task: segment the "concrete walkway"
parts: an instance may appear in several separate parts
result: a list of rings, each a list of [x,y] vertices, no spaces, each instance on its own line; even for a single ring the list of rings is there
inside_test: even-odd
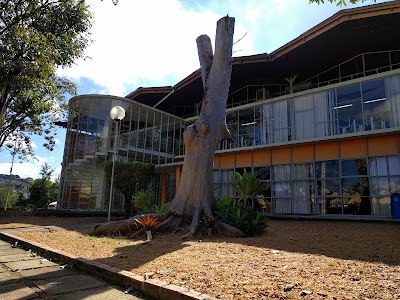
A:
[[[14,246],[7,242],[0,240],[0,299],[14,300],[29,299],[76,300],[80,299],[95,300],[109,300],[113,299],[126,300],[138,300],[149,299],[134,293],[126,294],[121,288],[75,270],[63,265],[57,264],[33,253]]]

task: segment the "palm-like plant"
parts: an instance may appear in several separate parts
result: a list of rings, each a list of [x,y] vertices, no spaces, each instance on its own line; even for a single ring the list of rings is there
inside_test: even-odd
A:
[[[236,191],[239,195],[241,201],[243,201],[243,206],[247,208],[248,201],[264,190],[262,182],[257,178],[257,174],[249,174],[245,168],[243,175],[237,172],[236,173],[236,178],[231,178],[230,182],[234,187]]]
[[[161,223],[157,217],[152,215],[141,215],[141,216],[135,219],[138,223],[142,225],[145,231],[147,236],[147,240],[152,240],[152,230],[156,230],[159,226]]]

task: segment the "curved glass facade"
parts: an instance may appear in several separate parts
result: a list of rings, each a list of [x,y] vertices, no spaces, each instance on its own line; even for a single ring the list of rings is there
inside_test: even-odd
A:
[[[176,162],[175,156],[183,153],[183,145],[181,139],[183,132],[183,120],[179,118],[125,98],[99,95],[87,95],[73,98],[69,104],[70,110],[64,154],[61,184],[61,194],[60,209],[104,210],[108,209],[109,182],[105,182],[105,174],[104,169],[107,160],[111,160],[113,155],[115,131],[116,126],[109,113],[111,108],[118,105],[124,108],[126,112],[126,116],[121,122],[117,148],[117,160],[124,161],[139,161],[151,163],[158,165]],[[116,192],[112,206],[112,210],[119,211],[123,210],[123,197]]]

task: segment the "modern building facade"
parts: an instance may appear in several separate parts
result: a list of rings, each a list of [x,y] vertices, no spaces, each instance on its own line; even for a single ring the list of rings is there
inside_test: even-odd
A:
[[[289,214],[363,214],[383,217],[390,216],[390,194],[400,191],[400,37],[396,24],[400,24],[400,0],[341,11],[272,53],[234,58],[231,84],[226,119],[231,136],[220,144],[214,156],[214,174],[215,196],[235,196],[229,180],[237,172],[249,171],[256,172],[265,185],[264,198],[269,202],[272,213]],[[115,126],[109,116],[110,109],[117,104],[126,110],[126,115],[122,122],[118,148],[118,161],[141,161],[156,164],[160,177],[156,195],[160,202],[171,200],[179,183],[184,153],[182,135],[185,127],[193,123],[199,114],[203,94],[200,69],[173,86],[137,89],[124,98],[100,95],[83,95],[71,99],[59,201],[60,209],[107,210],[109,199],[103,164],[112,157]],[[123,197],[116,191],[112,209],[118,211],[123,209]]]

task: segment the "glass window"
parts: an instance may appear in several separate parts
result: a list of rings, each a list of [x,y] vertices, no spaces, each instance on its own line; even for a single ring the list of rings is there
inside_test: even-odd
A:
[[[354,176],[367,175],[366,159],[355,159],[353,160],[342,160],[341,162],[342,172],[342,176]]]
[[[379,177],[375,178],[370,178],[370,191],[371,195],[388,195],[389,193],[389,178],[387,177]]]
[[[390,118],[390,104],[386,97],[384,81],[382,78],[377,80],[365,82],[361,84],[362,88],[363,106],[366,122],[368,130],[380,129],[387,128],[389,124]]]
[[[388,158],[389,174],[392,175],[400,175],[400,157],[398,156],[389,156]]]
[[[400,177],[396,177],[398,176],[394,177],[390,177],[389,182],[389,192],[390,194],[395,193],[400,193]]]
[[[254,107],[245,109],[239,111],[239,146],[241,147],[252,146],[254,141],[254,135],[255,125],[256,123],[254,119]]]
[[[311,163],[306,163],[304,164],[296,164],[292,165],[292,179],[300,179],[313,178],[314,176],[313,164]]]
[[[317,194],[321,196],[339,196],[340,194],[340,179],[328,179],[326,180],[317,180]]]
[[[254,173],[256,173],[258,178],[263,181],[271,179],[270,168],[271,167],[267,166],[265,167],[254,167]]]
[[[356,84],[357,85],[348,86],[337,89],[337,105],[333,109],[337,114],[339,126],[340,133],[344,134],[353,132],[364,131],[364,124],[362,111],[362,107],[360,85]]]
[[[386,176],[388,175],[387,166],[386,157],[372,157],[374,158],[369,158],[369,175],[372,176]]]
[[[290,178],[290,165],[276,165],[274,166],[273,167],[273,179],[276,180],[289,180]]]
[[[325,161],[317,162],[315,164],[315,174],[317,178],[325,178],[338,177],[340,176],[339,169],[339,161],[337,160],[333,160],[329,161]]]

